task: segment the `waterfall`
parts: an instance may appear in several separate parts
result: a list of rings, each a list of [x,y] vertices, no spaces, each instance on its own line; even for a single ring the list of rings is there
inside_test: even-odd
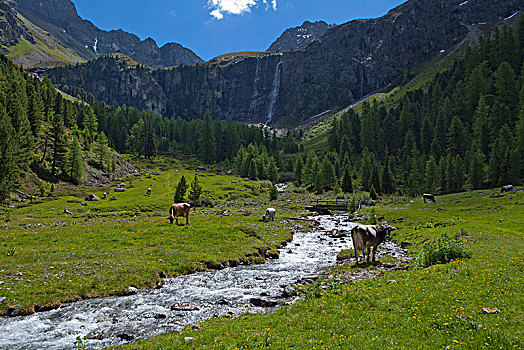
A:
[[[361,74],[360,81],[360,99],[364,98],[363,97],[363,90],[364,74],[363,63],[363,59],[360,63],[360,76]]]
[[[258,56],[260,57],[256,57],[256,66],[255,77],[253,85],[253,91],[252,98],[249,109],[249,116],[253,116],[259,103],[259,84],[260,76],[259,78],[260,68],[260,64],[262,57]]]
[[[270,102],[268,112],[268,123],[270,122],[273,116],[274,111],[274,107],[277,99],[280,87],[280,83],[281,69],[282,63],[283,62],[279,61],[276,67],[273,83],[273,89],[270,96]]]

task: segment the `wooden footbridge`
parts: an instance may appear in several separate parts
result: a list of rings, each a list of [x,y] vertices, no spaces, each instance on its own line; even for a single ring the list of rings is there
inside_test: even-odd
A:
[[[333,211],[348,211],[348,207],[351,201],[345,200],[336,200],[332,201],[326,200],[318,200],[311,205],[306,207],[306,210],[312,211],[316,212],[320,214],[329,214]]]

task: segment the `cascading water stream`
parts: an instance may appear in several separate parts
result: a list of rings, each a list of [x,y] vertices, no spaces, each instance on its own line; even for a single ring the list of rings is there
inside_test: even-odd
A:
[[[334,238],[329,234],[333,228],[350,231],[354,224],[348,221],[347,215],[314,217],[320,226],[310,232],[295,232],[292,242],[280,250],[280,259],[270,260],[261,265],[240,266],[216,271],[201,272],[169,279],[160,289],[140,290],[134,295],[85,300],[54,310],[23,316],[0,318],[0,349],[12,350],[23,349],[73,349],[76,338],[87,336],[87,348],[100,348],[150,337],[173,330],[178,331],[188,324],[195,324],[216,316],[236,316],[246,312],[255,313],[271,312],[276,304],[292,302],[298,298],[287,293],[286,287],[305,279],[313,279],[335,264],[338,251],[351,247],[351,238]],[[180,303],[188,303],[199,308],[191,311],[171,307]]]
[[[272,91],[270,95],[270,101],[268,110],[267,123],[271,122],[273,116],[274,110],[275,105],[277,100],[280,88],[280,82],[282,62],[280,60],[276,66],[273,83],[273,87]]]

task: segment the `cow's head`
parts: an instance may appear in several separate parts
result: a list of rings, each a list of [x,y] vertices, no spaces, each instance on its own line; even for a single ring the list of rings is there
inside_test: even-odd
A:
[[[264,214],[262,217],[262,221],[265,222],[267,221],[268,217]]]
[[[386,224],[379,224],[379,226],[380,230],[384,230],[385,232],[385,239],[390,240],[391,240],[391,235],[389,234],[393,231],[397,230],[398,229],[394,227],[389,225],[390,224],[384,223]]]
[[[172,215],[171,215],[166,218],[170,220],[170,224],[173,224],[174,218]]]

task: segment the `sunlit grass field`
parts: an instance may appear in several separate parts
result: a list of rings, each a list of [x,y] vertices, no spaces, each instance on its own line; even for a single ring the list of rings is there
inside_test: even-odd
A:
[[[222,175],[209,171],[200,171],[198,177],[204,191],[202,195],[215,203],[214,207],[192,209],[189,216],[190,225],[185,226],[185,218],[179,218],[179,226],[169,224],[167,217],[177,184],[183,174],[189,184],[195,179],[195,164],[158,161],[142,163],[141,175],[115,179],[114,184],[126,183],[127,192],[115,193],[111,187],[84,188],[84,195],[51,197],[3,210],[0,220],[0,297],[7,298],[0,303],[0,314],[5,314],[9,307],[20,305],[20,312],[24,314],[55,307],[62,303],[86,298],[126,294],[131,286],[139,288],[150,288],[160,283],[163,277],[184,274],[194,271],[231,265],[264,262],[266,250],[276,253],[275,248],[292,238],[291,222],[283,222],[282,217],[294,211],[297,201],[285,195],[270,205],[278,208],[277,223],[263,223],[260,219],[268,204],[267,183],[245,180],[234,176]],[[104,191],[108,192],[107,198],[96,202],[85,202],[85,193],[93,193],[101,198]],[[54,193],[62,193],[68,190],[56,185]],[[147,188],[151,188],[151,196],[145,196]],[[156,171],[161,175],[148,175]],[[112,201],[108,200],[113,196],[118,199]]]
[[[351,262],[334,269],[332,277],[306,289],[303,300],[294,305],[282,307],[275,314],[257,315],[244,315],[235,319],[215,319],[202,323],[197,330],[187,327],[182,333],[172,333],[120,347],[124,349],[401,349],[520,349],[524,346],[524,192],[515,192],[498,198],[496,189],[437,196],[437,204],[424,204],[421,199],[395,199],[394,203],[382,203],[374,210],[400,230],[393,232],[393,240],[410,242],[409,250],[416,257],[422,250],[423,244],[445,234],[462,239],[472,258],[421,268],[414,259],[408,271],[379,272],[377,277],[357,283],[345,283],[344,274],[354,273],[356,269]],[[484,313],[483,308],[497,308],[497,312],[490,314]],[[195,339],[186,341],[187,336]]]

